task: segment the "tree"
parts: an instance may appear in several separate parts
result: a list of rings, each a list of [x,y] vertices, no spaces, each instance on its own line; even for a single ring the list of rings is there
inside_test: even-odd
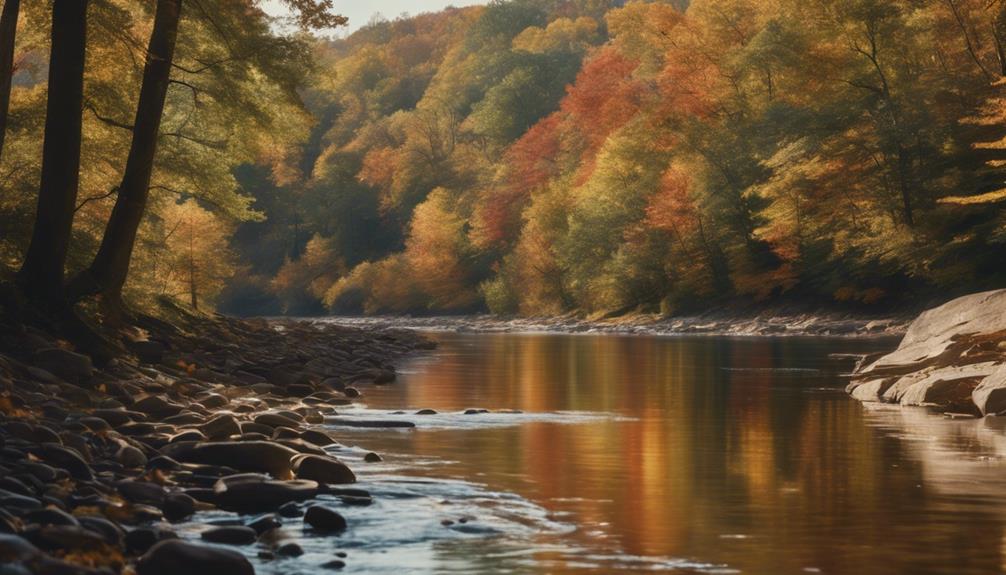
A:
[[[122,311],[122,289],[125,283],[137,234],[148,200],[158,138],[172,67],[179,21],[181,16],[182,0],[158,0],[153,29],[149,43],[130,149],[115,205],[109,219],[98,251],[91,265],[74,282],[72,288],[77,296],[101,293],[106,309]]]
[[[80,160],[84,70],[85,62],[88,0],[59,0],[53,4],[49,78],[41,179],[32,239],[19,274],[19,280],[25,293],[52,311],[65,309],[64,288],[64,267],[69,244],[78,191]]]
[[[15,40],[17,24],[20,10],[20,0],[6,0],[0,18],[0,157],[2,157],[3,147],[7,126],[7,119],[9,111],[11,86],[12,88]]]

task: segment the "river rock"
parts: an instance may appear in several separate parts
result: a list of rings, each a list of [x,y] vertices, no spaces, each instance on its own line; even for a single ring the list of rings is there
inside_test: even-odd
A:
[[[185,493],[172,493],[165,496],[161,508],[165,518],[170,521],[179,521],[192,515],[196,509],[196,499]]]
[[[133,446],[126,444],[122,444],[115,454],[115,460],[127,468],[136,468],[145,467],[147,463],[147,458],[141,450]]]
[[[177,534],[170,530],[157,526],[146,526],[134,529],[127,533],[124,538],[124,543],[128,552],[135,554],[146,552],[157,543],[163,541],[177,539]]]
[[[93,366],[89,356],[56,347],[38,350],[33,356],[32,362],[35,366],[60,377],[70,382],[78,382],[84,379],[90,378],[93,373]]]
[[[208,439],[215,440],[224,439],[232,435],[240,435],[242,431],[240,424],[234,416],[229,414],[221,414],[209,420],[198,428]]]
[[[200,545],[177,540],[159,542],[148,550],[136,563],[136,575],[174,575],[203,573],[217,575],[254,575],[254,569],[249,561],[240,553],[230,550]]]
[[[303,501],[316,497],[319,487],[317,482],[305,480],[292,480],[288,481],[272,480],[263,475],[253,474],[241,474],[222,478],[214,485],[215,503],[222,509],[247,514],[274,511],[286,503]]]
[[[30,451],[47,463],[51,465],[65,470],[76,479],[83,480],[89,480],[93,479],[93,474],[91,469],[79,453],[73,450],[53,443],[48,443],[30,447]]]
[[[247,472],[267,472],[277,478],[285,478],[291,474],[291,458],[299,452],[274,442],[258,441],[242,442],[194,443],[182,442],[168,445],[162,449],[162,453],[182,462],[220,465]]]
[[[275,553],[277,556],[296,557],[303,555],[304,551],[300,545],[294,542],[290,542],[281,545],[276,549]]]
[[[336,511],[320,506],[311,506],[305,511],[304,522],[317,531],[331,532],[344,531],[347,527],[347,523],[344,517]]]
[[[257,538],[257,533],[254,529],[244,526],[224,526],[210,529],[201,533],[200,536],[203,540],[215,543],[229,544],[234,545],[246,545],[254,543]]]
[[[20,536],[7,534],[0,534],[0,564],[7,563],[25,562],[39,555],[40,551],[28,541]]]
[[[254,418],[255,423],[273,428],[286,427],[292,429],[300,428],[300,423],[297,421],[285,415],[276,413],[263,413]]]
[[[347,484],[356,482],[356,477],[352,470],[344,463],[332,457],[315,455],[307,455],[294,458],[293,465],[297,478],[306,479],[328,484]]]

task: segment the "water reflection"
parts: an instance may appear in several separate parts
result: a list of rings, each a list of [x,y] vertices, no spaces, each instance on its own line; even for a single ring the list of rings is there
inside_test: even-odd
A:
[[[360,441],[382,450],[444,461],[428,473],[474,479],[495,490],[519,493],[579,527],[572,535],[543,536],[526,561],[531,571],[555,573],[650,571],[661,567],[683,572],[716,570],[718,566],[745,573],[954,573],[996,573],[1002,571],[1006,534],[1001,495],[1006,487],[1004,430],[992,420],[949,421],[918,410],[865,407],[845,397],[840,373],[850,366],[827,358],[829,353],[874,351],[893,342],[807,339],[653,338],[612,336],[494,335],[438,335],[442,348],[434,358],[416,360],[396,385],[366,391],[370,408],[427,408],[455,411],[470,407],[546,412],[573,410],[624,415],[573,425],[534,421],[511,427],[369,433]],[[480,548],[461,545],[443,553],[476,556]],[[483,561],[475,571],[493,571]],[[563,550],[576,547],[576,557]]]

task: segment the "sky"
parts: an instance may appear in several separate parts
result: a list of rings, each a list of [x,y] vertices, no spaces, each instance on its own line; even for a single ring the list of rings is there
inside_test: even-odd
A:
[[[380,14],[386,18],[392,19],[404,13],[413,15],[425,12],[438,11],[450,5],[459,7],[477,4],[485,4],[487,0],[374,0],[370,1],[352,0],[335,0],[335,7],[339,13],[348,17],[349,21],[346,31],[351,32],[368,23],[375,14]],[[278,15],[286,12],[279,0],[266,0],[264,6],[267,12]]]

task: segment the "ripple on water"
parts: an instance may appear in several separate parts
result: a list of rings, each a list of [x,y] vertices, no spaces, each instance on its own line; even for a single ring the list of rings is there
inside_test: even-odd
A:
[[[576,411],[561,411],[542,413],[529,413],[506,410],[471,413],[463,411],[445,411],[432,414],[417,414],[416,410],[398,411],[371,409],[364,404],[360,404],[341,409],[338,416],[326,419],[326,425],[330,427],[338,427],[341,432],[357,430],[373,432],[374,427],[356,427],[367,422],[389,422],[393,424],[412,423],[414,427],[402,427],[403,430],[415,429],[428,430],[458,430],[509,427],[532,423],[580,424],[593,423],[601,421],[631,421],[635,419],[611,413]]]
[[[729,567],[674,558],[634,556],[613,548],[585,547],[569,536],[578,529],[565,515],[553,512],[514,493],[495,491],[471,480],[419,477],[409,473],[451,462],[440,459],[392,455],[392,461],[363,467],[356,487],[370,491],[374,502],[367,506],[346,505],[334,496],[324,496],[300,506],[321,505],[332,507],[345,516],[350,528],[338,535],[313,533],[299,518],[280,518],[285,525],[261,537],[255,545],[236,547],[254,563],[258,574],[327,573],[323,565],[337,558],[345,562],[343,573],[546,573],[554,571],[594,573],[627,572],[734,573]],[[619,417],[609,414],[578,412],[538,413],[482,413],[470,416],[455,412],[421,416],[360,408],[346,410],[352,417],[414,419],[420,429],[469,429],[518,425],[530,422],[582,423]],[[235,515],[220,511],[201,512],[192,522],[174,526],[181,536],[194,539],[213,524],[234,524]],[[272,550],[286,542],[295,542],[303,548],[303,556],[268,559],[259,558],[259,552]],[[328,450],[347,461],[361,460],[368,450],[350,445],[335,445]],[[246,524],[267,514],[242,517]]]

